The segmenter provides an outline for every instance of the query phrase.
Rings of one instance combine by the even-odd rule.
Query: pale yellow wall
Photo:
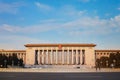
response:
[[[7,51],[4,50],[0,51],[1,54],[5,54],[8,58],[8,56],[12,56],[14,52],[16,54],[17,54],[18,59],[22,59],[21,58],[23,59],[23,63],[26,63],[26,58],[25,60],[26,56],[26,52],[13,51]]]
[[[86,55],[85,53],[86,59],[86,65],[88,65],[92,67],[95,66],[95,53],[94,55],[95,51],[94,53],[94,47],[89,47],[85,48],[86,53],[85,51]]]
[[[27,48],[26,51],[26,64],[33,65],[35,61],[34,56],[35,58],[35,52],[33,48]]]
[[[62,47],[62,50],[85,50],[85,55],[86,65],[93,66],[95,65],[95,53],[94,55],[95,51],[94,53],[94,47]],[[47,49],[52,50],[54,50],[52,49],[58,50],[58,47],[27,47],[26,52],[26,64],[30,64],[33,65],[35,61],[34,56],[35,58],[35,50],[49,50]],[[82,53],[82,52],[81,51],[81,53]]]
[[[96,54],[96,59],[100,59],[102,57],[109,57],[111,53],[116,54],[118,52],[120,51],[113,52],[111,51],[112,52],[108,51],[110,52],[104,51],[103,52],[99,51],[101,52],[97,51]]]

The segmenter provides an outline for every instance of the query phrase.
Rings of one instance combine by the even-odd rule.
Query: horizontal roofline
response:
[[[97,45],[95,44],[27,44],[23,46],[28,47],[59,47],[57,46],[68,47],[66,46],[73,47],[71,46],[76,47],[95,47]]]
[[[0,50],[0,52],[26,52],[26,50]]]
[[[120,50],[95,50],[95,52],[120,52]]]

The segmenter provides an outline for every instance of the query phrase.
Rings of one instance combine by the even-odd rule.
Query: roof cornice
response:
[[[26,52],[26,50],[1,50],[0,52]]]
[[[120,52],[120,50],[95,50],[95,52]]]
[[[97,45],[95,44],[27,44],[23,46],[28,47],[56,47],[60,46],[65,47],[95,47]]]

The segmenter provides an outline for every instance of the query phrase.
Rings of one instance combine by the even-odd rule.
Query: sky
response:
[[[78,43],[82,44],[86,43],[90,44],[92,43],[98,45],[94,48],[97,49],[120,49],[120,0],[0,0],[0,49],[25,49],[24,45],[26,44],[49,43]]]

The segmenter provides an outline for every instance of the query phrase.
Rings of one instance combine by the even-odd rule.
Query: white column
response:
[[[61,63],[59,62],[60,56],[59,57],[60,53],[61,52],[57,51],[57,64]]]
[[[76,56],[75,54],[76,58],[76,64],[78,64],[78,50],[76,50]]]
[[[46,66],[46,49],[44,52],[44,63]]]
[[[53,64],[57,63],[56,62],[55,60],[56,56],[55,58],[56,53],[56,49],[54,52],[53,50]]]
[[[20,53],[17,54],[18,59],[20,59]],[[8,53],[9,54],[9,53]],[[9,55],[8,55],[9,56]]]
[[[23,62],[24,64],[26,60],[25,57],[26,59],[26,54],[23,54]]]
[[[69,63],[71,66],[72,62],[72,51],[73,50],[69,49]]]
[[[50,57],[51,62],[49,63],[53,64],[52,61],[53,50],[51,48]]]
[[[48,64],[50,64],[50,51],[48,49]]]
[[[60,62],[61,66],[63,63],[62,59],[63,61],[63,57],[62,56],[64,51],[60,51]]]
[[[39,54],[40,58],[39,56],[40,61],[39,64],[43,63],[42,62],[42,50],[39,50]]]
[[[46,64],[48,64],[48,49],[46,49]]]
[[[53,65],[55,63],[54,59],[55,61],[55,55],[54,57],[55,51],[53,49],[52,60]]]
[[[83,54],[81,49],[80,52],[80,64],[82,64],[82,54]]]
[[[73,50],[72,48],[72,65],[74,63],[73,58],[74,60],[74,55]]]
[[[57,64],[61,63],[59,62],[60,56],[59,55],[60,53],[57,49]]]
[[[20,54],[20,58],[22,58],[22,55],[21,57],[22,54]]]
[[[58,64],[57,61],[58,62],[57,58],[58,60],[57,53],[58,55],[58,50],[56,49],[55,58],[57,60],[55,60],[57,65]]]
[[[51,55],[50,54],[51,50],[49,50],[48,53],[48,64],[51,64]]]
[[[42,50],[42,64],[44,64],[44,50]]]
[[[65,51],[63,49],[61,54],[62,64],[64,64],[64,63],[65,58],[64,60],[65,55],[64,57]]]
[[[38,55],[37,53],[38,57],[37,55],[38,59],[37,57],[38,61],[38,65],[40,62],[40,50],[38,50]]]
[[[69,49],[67,49],[67,63],[69,66]]]

